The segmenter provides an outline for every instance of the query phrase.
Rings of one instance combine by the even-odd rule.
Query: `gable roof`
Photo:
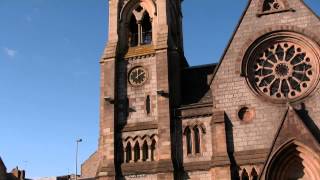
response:
[[[235,35],[236,35],[243,20],[249,8],[252,1],[253,0],[248,0],[248,2],[245,9],[244,10],[231,36],[231,37],[228,42],[226,47],[223,52],[222,56],[220,58],[219,62],[217,63],[217,67],[216,67],[210,80],[209,86],[211,86],[216,75],[221,65],[223,60],[224,60],[227,53],[234,39]],[[320,17],[303,1],[305,0],[300,0],[305,7],[317,18],[320,20]]]
[[[1,170],[5,172],[2,173],[6,173],[6,167],[1,157],[0,158],[0,172]]]
[[[181,86],[182,104],[183,106],[191,104],[202,103],[207,103],[212,102],[212,95],[210,87],[209,81],[211,78],[212,74],[216,67],[216,64],[209,64],[205,65],[189,67],[188,67],[182,70],[182,82]]]
[[[248,2],[245,9],[244,10],[234,30],[231,37],[228,42],[220,59],[219,62],[216,67],[213,73],[212,77],[209,84],[210,87],[212,83],[215,77],[215,76],[219,69],[221,64],[222,64],[222,62],[226,55],[229,49],[229,48],[231,45],[236,34],[237,33],[240,26],[248,9],[250,5],[252,0],[248,0]]]

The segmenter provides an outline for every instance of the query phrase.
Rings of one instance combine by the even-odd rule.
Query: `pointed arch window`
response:
[[[151,161],[155,161],[156,153],[155,155],[156,149],[156,142],[157,141],[153,140],[151,146]]]
[[[202,151],[206,151],[201,149],[205,147],[203,144],[204,136],[206,133],[205,128],[203,124],[195,124],[193,125],[188,125],[188,126],[184,128],[184,132],[183,132],[185,140],[184,143],[185,143],[184,148],[186,150],[186,154],[189,156],[190,155],[201,155]]]
[[[258,180],[258,174],[255,168],[252,168],[251,175],[251,179],[254,180]]]
[[[193,128],[194,133],[194,137],[195,151],[196,155],[198,153],[200,153],[200,135],[198,127],[197,126]]]
[[[138,7],[133,10],[129,24],[129,31],[128,35],[129,47],[133,47],[141,45],[151,44],[152,42],[152,19],[146,9],[139,5]]]
[[[249,180],[249,176],[246,170],[247,169],[243,169],[243,171],[241,175],[241,180]]]
[[[190,154],[192,154],[192,144],[191,131],[189,127],[187,127],[185,131],[186,141],[187,148],[187,152],[188,156]]]
[[[152,28],[151,19],[148,13],[146,12],[148,11],[145,11],[141,22],[142,32],[141,31],[142,35],[141,33],[142,40],[141,38],[141,44],[151,44],[152,40]]]
[[[143,155],[142,159],[143,161],[147,161],[149,157],[148,153],[149,149],[148,151],[148,145],[146,140],[143,145],[143,149],[142,147],[143,151]]]
[[[129,142],[126,147],[125,152],[126,152],[125,155],[125,162],[128,163],[132,160],[132,157],[131,146],[130,142]]]
[[[134,147],[134,161],[136,162],[140,160],[140,147],[138,142],[137,142]]]
[[[129,27],[129,36],[128,34],[129,44],[132,48],[133,47],[138,45],[138,26],[137,21],[134,15],[132,15],[130,20]]]
[[[145,162],[156,161],[157,159],[157,136],[155,135],[149,136],[147,135],[142,137],[138,136],[134,138],[131,137],[127,139],[123,142],[124,146],[122,146],[123,150],[122,149],[123,157],[123,163],[140,163]]]

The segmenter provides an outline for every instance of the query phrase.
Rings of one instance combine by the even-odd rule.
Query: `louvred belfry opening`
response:
[[[128,32],[128,39],[129,47],[133,47],[142,45],[151,44],[152,40],[152,20],[149,15],[148,11],[140,5],[139,5],[132,11],[131,18],[129,23]]]

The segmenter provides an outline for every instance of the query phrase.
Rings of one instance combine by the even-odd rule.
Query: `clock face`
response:
[[[142,85],[147,81],[148,75],[147,71],[142,67],[136,67],[132,69],[129,73],[129,83],[134,86],[140,86]]]

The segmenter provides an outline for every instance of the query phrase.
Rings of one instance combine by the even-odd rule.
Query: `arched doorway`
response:
[[[285,145],[281,148],[277,152],[269,163],[266,175],[266,180],[320,180],[320,159],[317,154],[307,147],[297,142],[290,142]]]

